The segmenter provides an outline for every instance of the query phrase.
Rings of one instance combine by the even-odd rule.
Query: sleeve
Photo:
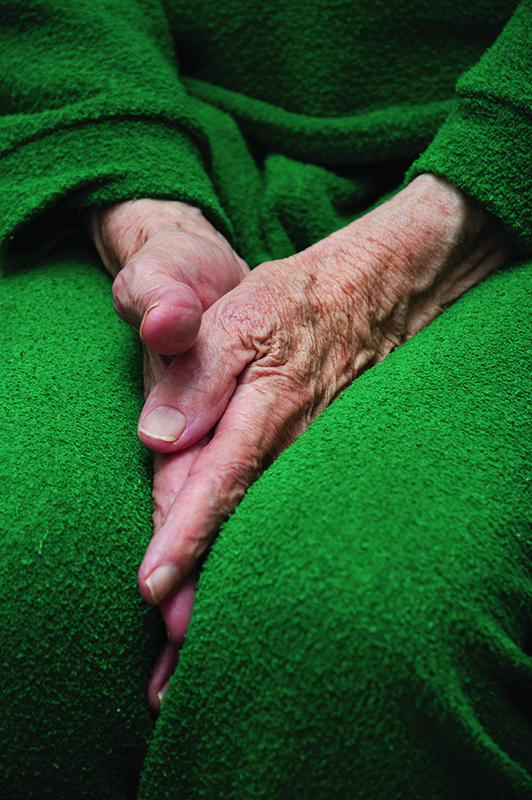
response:
[[[475,198],[500,219],[514,236],[522,255],[532,255],[532,0],[523,0],[497,40],[476,65],[461,76],[456,87],[457,97],[455,107],[428,148],[413,165],[407,175],[407,181],[422,173],[431,172],[441,176]]]
[[[26,260],[39,251],[46,251],[72,225],[81,227],[78,211],[86,207],[146,196],[181,200],[200,207],[213,224],[231,240],[231,229],[208,176],[210,150],[208,138],[192,111],[186,93],[179,81],[178,66],[161,0],[0,0],[0,254],[3,259]]]

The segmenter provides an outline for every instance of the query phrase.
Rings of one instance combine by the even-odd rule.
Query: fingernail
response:
[[[150,311],[154,308],[158,306],[159,302],[160,301],[158,301],[149,306],[144,315],[140,326],[139,333],[140,337],[144,342],[143,332],[143,328],[148,315]]]
[[[152,599],[155,604],[159,604],[170,591],[178,583],[179,574],[177,569],[174,565],[166,564],[155,569],[145,581],[150,591]]]
[[[186,420],[183,414],[174,408],[162,406],[156,408],[146,416],[139,426],[139,430],[152,438],[168,442],[175,442],[179,437],[183,431],[186,425]]]
[[[163,686],[157,694],[161,707],[162,706],[164,699],[166,693],[169,687],[169,679]]]

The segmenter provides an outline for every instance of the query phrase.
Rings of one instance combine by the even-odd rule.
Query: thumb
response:
[[[92,209],[85,214],[85,221],[106,268],[115,279],[113,290],[115,309],[120,317],[138,331],[150,350],[163,355],[173,355],[184,352],[193,343],[201,324],[202,313],[224,294],[234,288],[250,271],[245,262],[239,257],[226,240],[204,217],[199,209],[178,201],[162,201],[146,198],[114,204],[108,207]]]
[[[161,453],[169,453],[181,450],[194,444],[211,430],[223,414],[236,388],[238,379],[245,368],[256,356],[256,351],[251,345],[247,345],[227,321],[223,324],[217,306],[224,305],[222,300],[203,315],[203,322],[199,335],[191,348],[184,353],[176,356],[148,396],[139,420],[138,436],[146,446]]]
[[[113,285],[113,297],[115,310],[120,317],[138,331],[143,340],[152,351],[166,355],[172,355],[184,352],[191,346],[200,328],[203,310],[201,302],[189,279],[196,269],[194,258],[198,256],[194,251],[195,243],[188,234],[172,229],[163,229],[150,237],[118,274]],[[182,278],[188,278],[186,284]]]

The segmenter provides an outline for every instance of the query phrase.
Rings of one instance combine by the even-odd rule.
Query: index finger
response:
[[[176,356],[148,396],[139,420],[138,431],[139,438],[150,449],[163,453],[169,453],[184,449],[193,444],[209,432],[221,417],[237,385],[238,377],[255,356],[255,350],[245,344],[230,328],[226,329],[216,311],[208,310],[203,318],[203,324],[196,342],[186,353]]]
[[[159,604],[180,586],[198,559],[214,538],[220,525],[236,507],[249,487],[281,449],[292,441],[298,431],[299,410],[288,393],[281,402],[273,380],[265,377],[254,382],[239,385],[216,429],[213,439],[196,458],[185,484],[173,503],[163,525],[151,541],[139,571],[139,584],[142,595],[149,602]]]

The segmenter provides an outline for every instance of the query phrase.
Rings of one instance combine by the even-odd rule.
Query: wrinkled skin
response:
[[[139,571],[139,587],[146,601],[159,604],[169,632],[169,643],[159,658],[147,693],[151,706],[157,710],[177,660],[191,614],[197,561],[212,541],[221,523],[239,502],[250,485],[283,449],[290,445],[351,381],[433,320],[458,297],[512,257],[514,246],[507,232],[482,207],[443,179],[423,174],[384,205],[296,255],[260,265],[252,272],[198,210],[179,202],[140,200],[93,212],[89,221],[101,256],[116,280],[113,289],[117,314],[140,331],[145,344],[146,401],[139,423],[139,437],[156,452],[154,483],[154,534]]]

